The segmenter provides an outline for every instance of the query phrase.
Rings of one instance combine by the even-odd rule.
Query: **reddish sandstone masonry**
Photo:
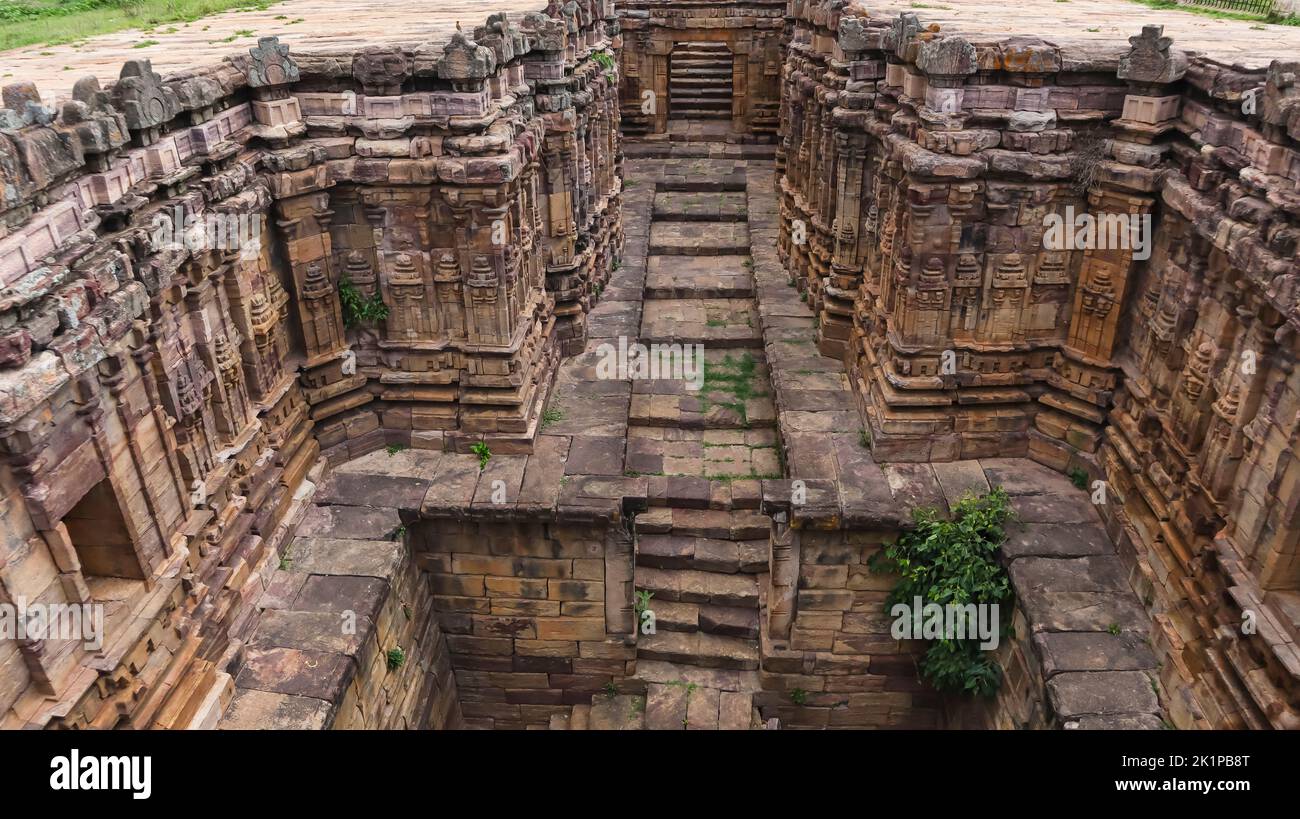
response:
[[[1107,49],[1081,40],[1002,36],[987,12],[956,13],[931,26],[925,14],[801,0],[791,5],[796,20],[787,53],[780,152],[781,256],[819,314],[821,349],[847,363],[877,459],[934,461],[1013,454],[1105,481],[1109,502],[1099,508],[1155,624],[1153,636],[1173,722],[1181,727],[1296,727],[1300,661],[1293,613],[1300,576],[1297,546],[1300,463],[1295,458],[1299,415],[1296,185],[1300,180],[1300,107],[1293,63],[1249,58],[1247,69],[1183,52],[1156,24]],[[1066,212],[1152,216],[1148,258],[1128,247],[1056,248],[1042,241],[1047,215]],[[807,242],[793,242],[796,223],[806,230]]]

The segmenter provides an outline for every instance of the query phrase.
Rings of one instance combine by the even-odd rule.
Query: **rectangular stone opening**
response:
[[[93,487],[69,512],[63,520],[75,549],[84,574],[88,581],[94,576],[143,580],[145,575],[135,550],[132,536],[124,518],[118,498],[109,480],[105,478]]]

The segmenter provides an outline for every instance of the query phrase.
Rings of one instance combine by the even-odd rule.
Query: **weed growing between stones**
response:
[[[1080,490],[1086,490],[1088,486],[1088,475],[1082,468],[1076,467],[1069,471],[1068,476],[1073,485]]]
[[[649,610],[650,601],[653,597],[653,592],[648,590],[635,590],[634,612],[636,617],[636,622],[640,622],[645,611]]]
[[[406,655],[404,651],[401,647],[396,647],[387,651],[386,658],[387,666],[389,671],[397,671],[403,666],[406,660]]]
[[[365,324],[374,324],[388,318],[389,310],[378,291],[367,299],[356,288],[350,278],[344,276],[339,283],[339,293],[343,319],[345,327],[350,329]]]
[[[1004,524],[1014,516],[1006,491],[999,487],[982,496],[967,495],[954,506],[950,520],[943,520],[934,508],[918,508],[912,515],[916,526],[872,556],[868,564],[871,572],[896,574],[900,579],[885,602],[885,612],[892,612],[897,604],[910,607],[918,597],[924,604],[967,606],[972,604],[998,607],[1006,616],[997,617],[1004,635],[1009,633],[1014,597],[1007,572],[996,558],[1005,537]],[[1001,683],[1001,671],[992,651],[981,650],[979,639],[958,639],[949,633],[936,638],[919,663],[923,675],[938,691],[988,696],[995,694]]]
[[[471,448],[472,452],[478,457],[480,473],[484,468],[492,456],[490,449],[484,441],[478,441]]]

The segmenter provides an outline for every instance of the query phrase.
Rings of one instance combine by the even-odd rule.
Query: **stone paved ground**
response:
[[[1300,27],[1274,25],[1222,19],[1177,10],[1154,9],[1126,0],[1022,0],[1012,3],[978,2],[971,0],[949,0],[924,4],[903,0],[862,0],[854,4],[876,14],[892,17],[903,11],[917,14],[923,24],[939,23],[941,30],[998,37],[1037,36],[1058,44],[1074,41],[1087,44],[1090,58],[1113,52],[1116,58],[1129,47],[1127,38],[1140,32],[1143,25],[1162,24],[1165,36],[1173,37],[1175,48],[1202,52],[1224,63],[1257,68],[1266,66],[1272,59],[1294,59],[1300,52]]]
[[[47,103],[69,95],[76,80],[91,73],[102,81],[115,80],[125,60],[151,58],[154,69],[163,74],[213,63],[254,46],[258,36],[275,35],[295,50],[320,51],[351,49],[375,43],[416,43],[446,40],[460,21],[467,31],[483,24],[489,14],[499,11],[524,13],[543,10],[545,0],[435,0],[431,3],[396,3],[385,0],[288,0],[259,11],[230,11],[189,23],[164,24],[147,33],[136,29],[91,37],[80,45],[31,46],[0,53],[0,84],[21,80],[35,82]],[[140,48],[135,46],[148,40],[157,43]]]

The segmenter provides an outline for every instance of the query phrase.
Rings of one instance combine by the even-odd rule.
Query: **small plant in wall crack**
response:
[[[795,688],[789,691],[789,697],[792,703],[798,706],[804,706],[807,702],[808,696],[808,692],[801,688]]]
[[[389,309],[378,292],[366,299],[348,277],[344,275],[339,284],[339,294],[343,320],[345,327],[350,329],[361,325],[375,324],[388,318]]]
[[[653,592],[648,590],[635,590],[634,611],[638,624],[643,618],[643,614],[649,609],[650,601],[653,597]]]
[[[1076,467],[1069,471],[1068,476],[1073,485],[1080,490],[1087,490],[1089,481],[1088,474],[1082,468]]]
[[[407,658],[404,650],[400,646],[390,649],[386,654],[386,660],[388,671],[397,671],[403,666]]]
[[[480,472],[485,468],[492,455],[491,451],[485,442],[480,441],[473,444],[471,448],[472,453],[478,457],[479,461],[479,466]]]

